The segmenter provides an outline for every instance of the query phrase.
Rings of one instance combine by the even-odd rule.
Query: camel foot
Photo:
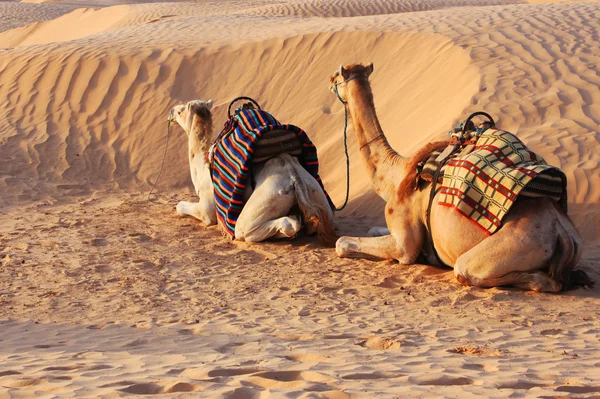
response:
[[[185,212],[187,204],[188,203],[184,201],[180,201],[177,205],[176,207],[176,211],[179,216],[183,217],[188,216],[188,213]]]
[[[279,230],[275,235],[274,238],[292,238],[296,236],[302,227],[301,221],[295,216],[291,216],[287,217],[283,217],[279,219],[280,223]]]
[[[352,237],[344,236],[339,238],[336,242],[336,252],[339,257],[363,258],[375,260],[390,259],[400,259],[400,253],[397,248],[394,238],[390,235],[375,237]]]
[[[455,265],[454,272],[457,279],[461,284],[485,288],[496,287],[500,286],[513,285],[519,288],[541,292],[546,292],[557,293],[561,291],[562,285],[549,277],[544,271],[537,271],[530,272],[517,271],[511,272],[499,277],[477,277],[469,275]]]
[[[181,217],[192,217],[201,221],[208,226],[216,224],[216,214],[213,208],[206,209],[206,206],[200,203],[195,203],[184,201],[180,201],[176,207],[177,214]]]

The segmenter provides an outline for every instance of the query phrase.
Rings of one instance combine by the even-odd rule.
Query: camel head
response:
[[[200,100],[193,100],[184,105],[177,105],[171,109],[168,119],[168,122],[177,122],[184,130],[188,135],[195,126],[202,122],[203,124],[210,123],[212,118],[211,109],[213,104],[211,99],[205,102]],[[210,134],[212,132],[206,132],[206,134]]]
[[[343,102],[347,102],[347,82],[351,80],[363,79],[367,80],[373,71],[374,68],[372,63],[365,66],[361,64],[351,64],[346,66],[340,65],[340,69],[333,74],[330,79],[330,89],[335,95],[337,89],[337,95],[341,98]]]

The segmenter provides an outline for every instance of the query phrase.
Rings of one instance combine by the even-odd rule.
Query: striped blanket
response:
[[[560,169],[547,165],[543,158],[530,151],[514,134],[496,129],[489,129],[482,134],[474,148],[466,154],[460,152],[449,160],[443,168],[443,176],[438,204],[444,206],[452,207],[473,221],[490,235],[501,227],[503,219],[519,196],[539,197],[544,196],[551,198],[559,203],[567,211],[567,198],[566,177]],[[430,181],[436,168],[437,153],[430,156],[424,166],[420,178]]]
[[[235,237],[235,229],[236,223],[245,203],[244,194],[251,172],[251,165],[255,156],[260,157],[259,161],[265,161],[269,158],[258,152],[264,152],[264,145],[257,151],[261,138],[270,146],[278,146],[293,155],[297,155],[301,165],[319,182],[327,198],[332,203],[324,188],[318,173],[319,166],[316,148],[302,129],[293,125],[280,123],[271,115],[264,111],[256,109],[240,109],[232,116],[227,130],[221,133],[212,149],[212,165],[211,169],[218,219],[220,224],[231,237]],[[298,140],[289,140],[290,131],[296,136]],[[284,138],[278,142],[277,137]]]

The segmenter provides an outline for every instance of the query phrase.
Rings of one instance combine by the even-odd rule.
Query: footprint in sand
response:
[[[515,381],[509,381],[497,386],[498,389],[504,389],[525,390],[529,390],[533,388],[546,387],[553,386],[552,382],[544,383],[538,383],[519,379]]]
[[[257,389],[249,387],[242,387],[236,388],[233,392],[227,393],[222,397],[228,399],[257,399],[261,398],[262,392],[265,391],[261,389]]]
[[[133,341],[122,346],[128,348],[137,347],[149,344],[150,342],[150,340],[146,339],[137,339]]]
[[[202,389],[199,385],[183,382],[179,382],[172,385],[165,385],[158,383],[150,382],[152,383],[133,383],[129,381],[124,381],[102,386],[102,388],[117,386],[130,385],[125,388],[119,389],[119,391],[139,395],[155,395],[182,392],[194,392]]]
[[[394,374],[378,372],[371,373],[357,373],[345,375],[340,378],[347,380],[367,380],[384,379],[388,379],[404,377],[407,375],[405,374]]]
[[[69,381],[73,380],[73,377],[67,376],[60,376],[52,375],[48,375],[43,377],[49,381]]]
[[[132,261],[133,264],[140,269],[146,270],[150,269],[154,269],[158,266],[153,262],[146,260],[142,259],[138,259]]]
[[[21,373],[17,371],[12,370],[8,370],[6,371],[0,372],[0,377],[2,377],[12,375],[20,375]]]
[[[577,394],[598,393],[600,392],[600,386],[560,386],[556,388],[556,391],[561,392],[565,392]]]
[[[59,344],[44,344],[34,345],[34,348],[43,349],[47,349],[57,347],[65,346],[65,344],[61,344],[63,343]]]
[[[305,353],[301,353],[303,354],[294,354],[284,357],[287,359],[292,361],[308,363],[325,362],[331,362],[331,359],[329,357],[317,354]]]
[[[234,342],[227,344],[215,349],[216,351],[220,353],[225,354],[233,353],[235,349],[246,344],[245,342]]]
[[[458,377],[443,375],[436,377],[432,377],[428,375],[424,376],[409,377],[409,382],[418,385],[444,386],[469,385],[473,384],[474,382],[472,379],[464,377]]]
[[[470,346],[460,346],[447,350],[447,352],[475,356],[501,356],[506,354],[506,351],[496,349],[492,349],[480,346]]]
[[[402,286],[402,285],[406,283],[406,280],[401,278],[392,276],[393,277],[386,277],[381,283],[377,284],[378,287],[387,288],[398,288]]]
[[[109,243],[107,239],[103,238],[95,238],[90,241],[90,245],[95,246],[107,246]]]
[[[540,334],[547,337],[556,338],[561,336],[565,334],[565,330],[564,332],[562,329],[546,329],[542,331],[541,332]]]
[[[395,350],[400,349],[401,345],[400,343],[392,339],[383,337],[370,337],[359,342],[356,344],[364,347],[372,349],[381,350]]]
[[[209,371],[207,375],[210,377],[230,377],[234,376],[252,374],[260,372],[264,370],[253,368],[233,368],[231,369],[217,369]]]
[[[141,233],[130,233],[132,234],[128,234],[128,238],[137,242],[140,243],[151,241],[152,239],[151,237],[145,234]]]
[[[70,371],[75,370],[80,368],[80,366],[78,365],[73,365],[71,366],[57,366],[44,368],[43,371]]]
[[[331,379],[331,378],[318,373],[307,371],[268,371],[254,374],[247,379],[250,383],[266,389],[276,389],[280,388],[287,389],[296,389],[306,386],[308,382],[313,383],[322,383],[326,385]]]

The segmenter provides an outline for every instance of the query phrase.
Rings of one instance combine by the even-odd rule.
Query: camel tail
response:
[[[578,286],[587,286],[591,287],[595,284],[589,277],[585,271],[576,268],[581,258],[581,249],[576,239],[567,230],[563,224],[561,218],[559,218],[557,225],[558,235],[554,253],[549,263],[548,273],[549,277],[562,285],[562,290],[568,290],[576,288]]]
[[[295,191],[296,198],[306,224],[312,225],[316,226],[317,236],[320,242],[326,246],[334,247],[338,237],[333,227],[332,221],[326,208],[327,204],[313,203],[310,199],[307,186],[301,177],[295,169],[295,165],[291,163],[289,168]]]

